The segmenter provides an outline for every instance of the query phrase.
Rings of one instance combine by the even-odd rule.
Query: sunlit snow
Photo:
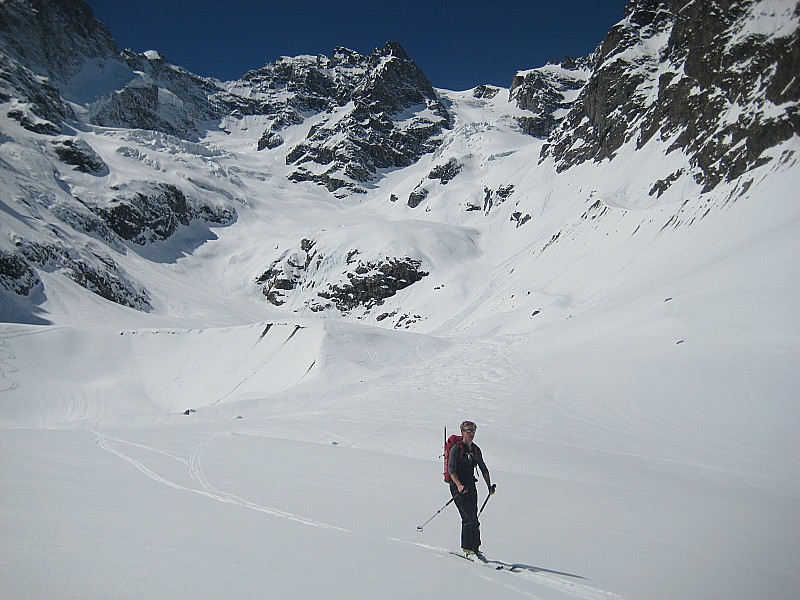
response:
[[[557,175],[550,159],[538,163],[542,143],[517,131],[506,89],[491,100],[443,90],[457,119],[440,147],[409,168],[383,171],[368,193],[337,200],[320,187],[287,182],[286,147],[262,153],[253,148],[264,127],[253,118],[229,119],[194,144],[154,132],[90,128],[74,132],[109,164],[104,176],[69,173],[60,182],[86,199],[102,199],[111,185],[133,190],[153,178],[175,184],[214,205],[235,205],[239,219],[229,227],[183,226],[173,240],[119,251],[113,259],[150,291],[153,309],[145,313],[109,303],[55,272],[42,272],[46,295],[33,313],[10,292],[0,294],[0,593],[6,598],[369,598],[710,599],[795,598],[800,587],[800,297],[797,138],[773,150],[773,161],[707,194],[686,174],[659,197],[648,194],[653,181],[690,165],[680,152],[665,154],[669,140],[654,140],[641,150],[625,144],[614,160],[580,165]],[[317,282],[341,281],[350,249],[364,257],[409,256],[430,274],[372,309],[311,311],[315,290],[298,286],[280,308],[268,303],[254,282],[267,266],[308,237],[322,255]],[[441,475],[442,430],[454,431],[464,418],[478,422],[477,438],[498,489],[480,518],[488,567],[458,559],[460,518],[452,505],[416,532],[450,497]],[[35,136],[4,117],[0,121],[2,237],[9,243],[19,222],[33,235],[56,235],[34,219],[10,220],[10,195],[23,196],[19,180],[52,177],[53,167],[30,149]],[[426,176],[454,156],[464,167],[447,185]],[[414,210],[405,201],[421,183],[433,192]],[[287,140],[303,140],[315,119],[281,132]],[[486,206],[486,193],[513,184],[507,199]],[[58,180],[48,180],[54,203],[62,199]]]

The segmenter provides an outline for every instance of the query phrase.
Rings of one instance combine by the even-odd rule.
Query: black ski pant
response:
[[[467,486],[463,494],[458,495],[458,490],[456,484],[452,482],[450,484],[451,494],[456,497],[454,502],[460,513],[462,522],[461,539],[461,548],[478,551],[481,543],[480,534],[480,524],[478,520],[478,496],[476,487],[474,483]]]

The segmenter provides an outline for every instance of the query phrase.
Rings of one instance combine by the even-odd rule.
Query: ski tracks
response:
[[[491,559],[486,563],[475,563],[475,567],[483,571],[478,571],[479,575],[507,588],[512,589],[530,597],[539,597],[530,592],[509,586],[502,578],[506,577],[506,572],[516,577],[520,577],[538,585],[543,586],[562,593],[565,598],[574,598],[582,600],[622,600],[621,596],[594,586],[574,581],[570,575],[559,575],[523,565],[505,563]],[[503,566],[502,570],[496,570],[496,566]],[[483,573],[488,567],[489,575]]]
[[[202,465],[200,458],[207,445],[216,436],[212,435],[206,436],[194,449],[188,459],[173,455],[156,448],[130,442],[108,436],[98,431],[93,431],[99,447],[111,453],[132,465],[149,478],[157,482],[175,489],[198,494],[217,501],[230,504],[294,522],[304,525],[325,529],[346,532],[350,530],[307,518],[294,514],[258,504],[224,491],[218,490],[209,482]],[[188,470],[189,477],[199,487],[188,487],[175,482],[159,474],[131,456],[112,446],[112,442],[118,445],[128,445],[167,456],[183,464]]]
[[[16,359],[16,356],[11,348],[6,335],[4,334],[0,336],[0,392],[7,392],[12,391],[18,388],[17,382],[8,375],[18,372],[18,368],[9,362]]]
[[[565,599],[596,600],[624,600],[621,596],[613,592],[607,591],[586,583],[582,583],[574,580],[584,578],[577,575],[557,572],[518,563],[508,563],[497,560],[489,559],[484,563],[473,561],[470,565],[465,558],[463,568],[472,570],[475,576],[525,597],[542,598],[533,591],[520,587],[519,579],[515,583],[514,578],[521,578],[531,583],[551,589],[561,593]],[[414,545],[432,552],[444,558],[455,554],[452,550],[431,545],[394,538],[387,538],[391,541]]]
[[[197,494],[213,500],[305,525],[325,529],[351,533],[350,530],[256,503],[217,488],[210,482],[203,467],[202,456],[210,442],[219,435],[207,435],[193,449],[188,458],[181,457],[156,448],[112,437],[94,430],[98,446],[128,463],[152,480],[177,490]],[[510,563],[489,559],[487,563],[463,564],[464,568],[471,570],[475,576],[506,590],[503,594],[511,593],[528,598],[539,598],[543,597],[522,582],[545,587],[560,594],[566,599],[593,600],[624,600],[619,595],[576,580],[584,578],[578,576],[539,568],[517,563]],[[195,486],[182,485],[161,474],[119,449],[119,446],[128,446],[163,455],[181,464]],[[427,550],[443,558],[453,553],[448,549],[390,537],[389,541],[413,545]]]

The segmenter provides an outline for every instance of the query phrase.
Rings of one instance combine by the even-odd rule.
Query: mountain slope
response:
[[[0,588],[25,597],[78,596],[275,597],[438,597],[466,578],[465,597],[520,595],[544,598],[791,598],[800,583],[797,539],[800,323],[797,227],[800,221],[796,83],[797,3],[771,0],[695,2],[635,0],[592,57],[520,71],[508,90],[484,86],[461,92],[435,89],[397,43],[365,56],[339,47],[330,57],[286,57],[227,83],[194,76],[157,53],[121,53],[81,1],[0,1],[0,456],[1,556]],[[458,516],[448,508],[417,535],[418,526],[448,500],[440,475],[441,426],[453,430],[465,417],[479,422],[479,441],[499,490],[482,515],[484,550],[505,569],[496,572],[449,555],[458,545]],[[51,40],[25,48],[22,37]]]

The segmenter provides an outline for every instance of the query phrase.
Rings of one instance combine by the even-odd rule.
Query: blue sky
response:
[[[507,87],[516,71],[538,67],[567,55],[578,57],[589,53],[603,40],[610,27],[622,18],[627,0],[458,0],[357,0],[346,2],[310,0],[302,2],[255,0],[87,0],[97,18],[106,23],[120,48],[160,51],[168,60],[198,74],[230,81],[283,55],[316,54],[330,55],[337,45],[366,54],[390,40],[399,41],[436,87],[462,91],[483,83]]]

